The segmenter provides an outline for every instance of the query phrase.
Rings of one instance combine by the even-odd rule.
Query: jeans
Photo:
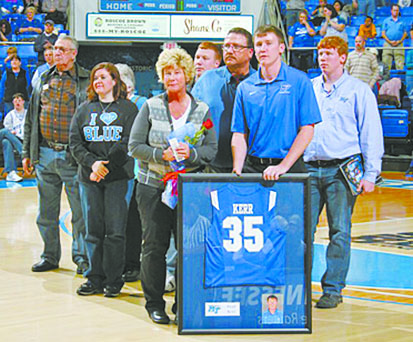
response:
[[[124,179],[106,183],[80,183],[80,193],[81,201],[86,228],[86,244],[90,267],[84,274],[95,286],[100,287],[110,285],[120,289],[123,285],[122,275],[125,261],[125,251],[126,227],[129,205],[133,190],[133,180]]]
[[[136,195],[137,181],[134,181],[134,188],[129,207],[126,229],[126,239],[125,262],[125,271],[130,270],[135,270],[139,271],[141,266],[141,256],[142,234],[142,229],[141,222],[136,199]]]
[[[312,238],[314,241],[314,236],[322,209],[326,204],[327,217],[329,229],[329,243],[326,256],[327,262],[327,268],[321,280],[323,292],[336,295],[340,295],[342,290],[345,286],[345,282],[349,267],[351,246],[351,218],[356,200],[356,196],[352,195],[340,171],[338,166],[324,167],[314,167],[306,162],[307,168],[310,174],[311,206],[311,218]]]
[[[376,8],[376,4],[375,1],[377,0],[358,0],[358,15],[361,16],[361,15],[370,16],[373,18],[375,17]]]
[[[35,166],[39,197],[39,210],[37,220],[37,224],[44,243],[44,250],[40,258],[48,261],[53,264],[58,265],[61,255],[61,250],[59,230],[59,222],[60,206],[62,186],[64,183],[66,193],[72,213],[72,232],[73,236],[72,247],[72,259],[74,263],[87,262],[87,257],[85,243],[85,227],[82,215],[79,192],[79,186],[77,178],[77,166],[71,165],[66,154],[70,152],[63,151],[57,152],[50,148],[46,147],[40,147],[39,163]]]
[[[17,150],[21,156],[22,150],[22,143],[20,139],[6,128],[0,129],[0,141],[3,147],[4,165],[4,172],[9,173],[10,171],[17,170],[16,162],[14,156],[14,150]]]
[[[137,201],[142,223],[142,238],[143,242],[142,249],[141,276],[141,281],[146,301],[146,306],[147,311],[158,310],[164,310],[165,306],[163,295],[165,287],[166,267],[166,262],[165,258],[170,242],[171,232],[176,236],[176,228],[177,211],[171,209],[161,202],[162,189],[156,188],[139,183],[137,187]]]

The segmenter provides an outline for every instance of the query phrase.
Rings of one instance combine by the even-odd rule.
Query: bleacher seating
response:
[[[345,29],[348,36],[349,37],[356,37],[358,33],[359,29],[359,26],[347,26]]]
[[[350,22],[351,26],[357,27],[357,28],[362,24],[364,24],[366,16],[360,15],[362,16],[352,16]]]
[[[397,138],[404,138],[408,136],[409,132],[409,125],[410,123],[408,115],[410,113],[406,110],[396,109],[386,109],[381,112],[383,131],[384,137]]]
[[[390,69],[390,78],[400,78],[403,83],[405,83],[406,79],[406,72],[403,70],[396,70],[392,69],[391,71]]]
[[[388,6],[382,6],[384,7],[380,7],[376,8],[376,12],[375,13],[376,17],[383,17],[390,16],[391,10],[392,9]]]

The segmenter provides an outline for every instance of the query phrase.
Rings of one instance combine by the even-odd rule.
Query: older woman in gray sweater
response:
[[[187,85],[191,83],[194,76],[194,66],[192,58],[185,50],[179,48],[163,51],[160,55],[156,64],[156,68],[158,76],[165,86],[166,92],[147,100],[140,111],[132,127],[129,143],[129,151],[140,163],[136,196],[142,223],[143,239],[141,270],[141,280],[146,302],[146,308],[150,317],[155,323],[168,324],[169,318],[165,311],[165,302],[163,298],[166,268],[165,255],[168,250],[171,232],[176,236],[176,209],[172,209],[162,202],[161,197],[164,190],[164,186],[161,180],[166,174],[173,171],[170,164],[182,159],[186,172],[195,172],[200,171],[215,158],[217,150],[216,132],[213,128],[206,131],[200,140],[193,147],[182,141],[172,149],[167,140],[171,133],[183,127],[186,123],[191,122],[197,131],[210,117],[209,109],[206,104],[193,98],[191,94],[187,92]],[[176,314],[176,304],[171,310]]]

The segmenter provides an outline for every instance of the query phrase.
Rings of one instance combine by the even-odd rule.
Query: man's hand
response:
[[[24,158],[22,161],[23,169],[26,175],[30,175],[32,174],[34,169],[32,164],[30,158]]]
[[[358,192],[362,191],[361,194],[366,194],[374,191],[375,185],[375,183],[370,182],[366,180],[362,179],[357,189]]]
[[[265,169],[263,173],[263,178],[266,180],[278,180],[281,175],[285,174],[288,170],[289,168],[286,167],[281,164],[274,166],[270,166]]]

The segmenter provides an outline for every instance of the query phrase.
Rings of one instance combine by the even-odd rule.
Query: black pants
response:
[[[313,68],[314,54],[313,50],[292,50],[291,53],[290,65],[296,68],[305,72],[309,71],[308,70]]]
[[[125,262],[125,270],[140,270],[141,264],[141,260],[142,230],[141,221],[139,213],[137,204],[136,195],[137,181],[135,180],[133,192],[129,207],[127,223],[126,230],[126,239]]]
[[[141,281],[146,301],[145,307],[149,312],[156,309],[164,311],[165,303],[163,296],[165,286],[166,268],[166,253],[169,247],[171,233],[173,233],[176,241],[176,225],[177,211],[171,209],[160,201],[163,190],[138,183],[137,188],[137,192],[136,197],[142,224],[142,238],[143,242],[142,246],[141,277]]]
[[[282,159],[278,159],[275,163],[267,164],[261,164],[257,163],[254,159],[250,158],[247,156],[245,164],[243,168],[243,172],[246,173],[262,173],[267,167],[281,163]],[[287,173],[304,173],[308,172],[303,160],[301,156],[290,169]]]

